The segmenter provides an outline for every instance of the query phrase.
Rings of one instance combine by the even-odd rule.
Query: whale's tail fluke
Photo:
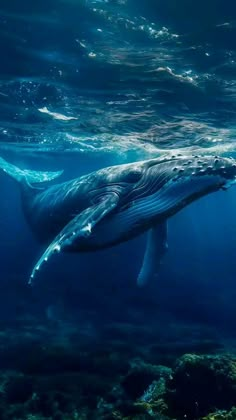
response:
[[[55,172],[27,170],[27,169],[23,170],[19,168],[14,165],[9,163],[4,159],[0,156],[0,169],[1,169],[5,172],[11,177],[17,181],[22,184],[26,183],[30,185],[37,183],[40,183],[50,181],[60,176],[63,172],[64,171],[55,171]]]

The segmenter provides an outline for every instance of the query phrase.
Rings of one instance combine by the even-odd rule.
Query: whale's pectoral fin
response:
[[[52,254],[57,253],[64,249],[65,247],[69,246],[76,240],[81,237],[82,238],[89,236],[92,232],[93,228],[97,223],[114,209],[117,205],[119,198],[116,194],[111,194],[113,195],[106,196],[98,203],[93,205],[77,215],[69,222],[50,244],[36,264],[33,269],[29,280],[29,284],[31,284],[36,274],[40,269],[43,263],[48,261]]]
[[[157,275],[160,265],[165,254],[168,248],[167,239],[167,221],[157,225],[148,231],[148,235],[146,248],[142,266],[138,277],[137,282],[138,286],[142,287],[154,277]]]

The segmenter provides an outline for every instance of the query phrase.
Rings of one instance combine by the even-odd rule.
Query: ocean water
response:
[[[31,232],[23,214],[20,194],[16,182],[1,171],[0,242],[0,420],[42,420],[159,419],[165,420],[236,419],[236,373],[235,306],[236,192],[234,188],[207,196],[187,207],[169,221],[169,248],[157,278],[141,290],[136,284],[145,247],[146,235],[110,249],[88,254],[62,254],[45,266],[32,288],[27,282],[32,268],[43,249]],[[0,0],[0,156],[20,168],[50,171],[64,170],[62,180],[68,180],[107,166],[131,162],[176,153],[235,157],[236,111],[236,5],[233,0],[198,1],[176,0],[50,0],[34,1]]]

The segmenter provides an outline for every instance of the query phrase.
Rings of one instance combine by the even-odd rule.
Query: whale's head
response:
[[[236,161],[232,158],[228,158],[216,156],[188,156],[190,155],[185,156],[178,154],[162,160],[151,160],[147,166],[147,172],[151,180],[152,179],[162,179],[164,185],[166,181],[171,180],[172,182],[184,180],[188,177],[192,181],[197,179],[201,182],[202,179],[209,178],[214,182],[219,182],[220,186],[226,185],[236,180]]]
[[[142,178],[134,190],[134,203],[142,210],[144,217],[154,218],[163,216],[168,217],[174,214],[179,210],[197,199],[203,196],[221,189],[227,189],[236,182],[236,161],[231,158],[227,158],[216,156],[187,156],[178,155],[160,159],[154,159],[146,162],[144,169]]]

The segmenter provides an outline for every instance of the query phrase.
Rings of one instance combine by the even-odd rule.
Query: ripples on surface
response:
[[[1,78],[0,82],[1,144],[4,148],[11,146],[26,149],[93,152],[105,151],[123,153],[133,150],[144,156],[175,148],[211,148],[215,151],[225,152],[234,150],[236,111],[235,101],[236,87],[235,73],[236,67],[236,10],[232,3],[223,5],[220,1],[206,3],[201,1],[189,4],[184,0],[179,1],[177,8],[175,0],[161,1],[137,2],[130,0],[44,1],[36,5],[24,1],[20,3],[15,0],[10,3],[5,0],[1,2]]]

